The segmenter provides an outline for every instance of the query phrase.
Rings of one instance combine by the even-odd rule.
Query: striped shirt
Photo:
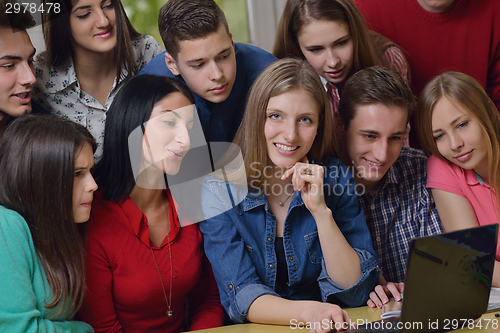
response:
[[[410,239],[442,232],[442,228],[432,195],[426,187],[426,166],[427,158],[422,151],[416,149],[403,147],[399,157],[386,173],[383,184],[373,196],[367,193],[360,195],[359,200],[365,214],[365,218],[370,231],[374,248],[379,258],[382,273],[387,281],[396,282],[404,282]]]

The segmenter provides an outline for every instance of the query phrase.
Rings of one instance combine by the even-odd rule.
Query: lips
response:
[[[93,200],[89,200],[89,201],[83,203],[80,205],[86,208],[90,208],[92,204]]]
[[[211,92],[215,94],[219,94],[224,92],[225,91],[227,87],[227,82],[226,84],[220,85],[216,87],[209,90]]]
[[[31,90],[27,91],[26,91],[14,94],[13,96],[18,99],[21,104],[26,104],[30,103],[31,97]]]
[[[179,150],[167,149],[172,155],[174,159],[181,160],[182,160],[187,151],[185,150]]]
[[[294,155],[297,150],[300,146],[294,145],[289,145],[278,143],[274,143],[274,145],[277,149],[278,153],[282,155],[289,156]]]
[[[365,158],[363,159],[369,168],[380,170],[384,165],[386,163],[379,163],[368,160]]]
[[[470,159],[473,150],[471,150],[471,151],[464,153],[458,155],[454,157],[456,160],[462,163],[463,163]]]
[[[94,35],[95,37],[105,39],[110,37],[111,35],[111,29],[107,30],[107,31]]]
[[[330,71],[326,72],[327,75],[332,78],[337,78],[341,76],[342,76],[343,72],[345,67],[336,71]]]

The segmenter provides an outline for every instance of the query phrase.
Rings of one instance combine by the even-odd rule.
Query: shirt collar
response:
[[[54,94],[58,92],[62,91],[73,84],[78,82],[72,59],[70,59],[67,65],[59,68],[50,67],[48,70],[49,72],[50,80],[52,84],[45,87],[48,93]]]

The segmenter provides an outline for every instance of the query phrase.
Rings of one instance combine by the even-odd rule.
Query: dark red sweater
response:
[[[154,332],[163,333],[210,328],[223,325],[223,311],[211,267],[203,251],[202,236],[196,224],[180,227],[175,208],[171,210],[171,230],[169,234],[171,243],[173,270],[172,307],[174,315],[171,319],[166,316],[167,307],[158,272],[150,249],[149,232],[146,218],[130,198],[120,204],[99,200],[100,195],[97,195],[88,227],[87,244],[88,257],[87,264],[88,291],[86,295],[88,306],[79,311],[79,318],[93,326],[96,332]],[[152,246],[161,272],[166,293],[169,300],[170,278],[169,246],[166,237],[160,247]],[[189,304],[188,327],[185,319],[187,304]]]

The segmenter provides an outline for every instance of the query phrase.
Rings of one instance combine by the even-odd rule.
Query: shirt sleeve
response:
[[[92,225],[89,224],[89,228],[87,238],[87,285],[86,302],[79,311],[78,317],[88,323],[94,328],[96,332],[122,332],[122,328],[120,324],[115,310],[112,292],[113,277],[111,270],[111,265],[106,254],[106,251],[95,235],[92,229]],[[93,223],[92,219],[89,223]]]
[[[41,313],[37,306],[40,302],[35,293],[33,282],[38,277],[34,277],[37,263],[44,273],[33,245],[29,229],[23,218],[15,212],[0,214],[0,316],[1,332],[35,332],[39,333],[50,332],[71,332],[76,333],[93,332],[92,327],[83,322],[73,321],[60,321],[43,318]]]
[[[408,64],[402,52],[399,48],[395,46],[391,46],[385,51],[384,55],[385,61],[389,64],[391,69],[399,73],[404,80],[408,83]]]
[[[229,203],[214,197],[218,196],[217,189],[221,192],[226,189],[225,184],[220,187],[216,186],[211,187],[207,182],[203,182],[201,194],[203,215],[212,216],[200,224],[200,229],[204,236],[204,245],[206,254],[211,263],[218,286],[222,304],[233,321],[237,323],[244,323],[249,307],[256,298],[267,294],[280,297],[275,291],[261,282],[251,259],[245,248],[245,245],[232,220],[242,216],[237,214],[228,214],[232,209]]]
[[[200,279],[194,289],[190,293],[188,297],[190,313],[190,330],[198,330],[212,328],[222,326],[224,319],[224,313],[222,308],[216,283],[213,274],[211,266],[205,254],[202,259],[202,270]]]
[[[339,161],[339,164],[335,164],[326,170],[327,178],[338,179],[336,183],[328,182],[328,186],[325,189],[325,197],[328,206],[332,211],[334,219],[347,241],[359,256],[362,275],[355,285],[347,289],[343,289],[336,285],[330,278],[328,274],[323,260],[321,273],[318,279],[323,298],[326,301],[329,297],[334,296],[349,306],[354,307],[364,305],[370,293],[374,288],[378,282],[379,270],[378,258],[374,251],[370,234],[364,218],[364,213],[359,203],[356,190],[356,183],[353,176],[346,166]]]
[[[152,59],[163,51],[162,47],[159,44],[155,39],[155,38],[149,35],[144,35],[142,38],[134,42],[133,47],[134,49],[136,62],[138,66],[139,70],[146,66]]]
[[[431,155],[427,162],[427,188],[433,188],[456,194],[461,196],[465,196],[459,185],[458,179],[456,174],[449,162],[444,161],[433,155]]]

